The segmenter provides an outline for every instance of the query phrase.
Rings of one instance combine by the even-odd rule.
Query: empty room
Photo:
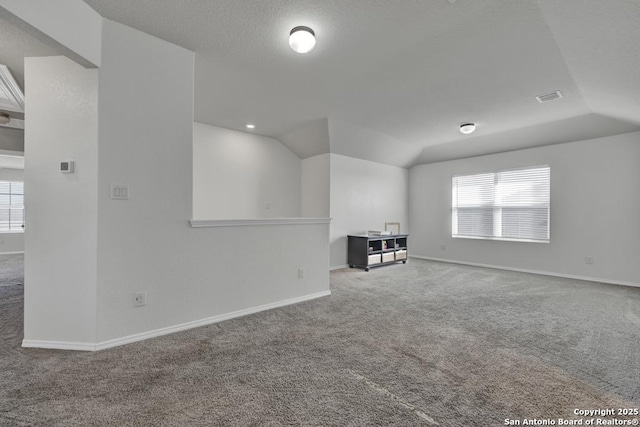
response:
[[[640,3],[634,0],[397,0],[0,0],[0,426],[372,426],[637,425],[640,421],[640,78]]]

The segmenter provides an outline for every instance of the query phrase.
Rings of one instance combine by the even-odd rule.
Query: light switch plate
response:
[[[130,198],[130,191],[128,186],[122,185],[112,185],[111,188],[111,199],[116,200],[129,200]]]

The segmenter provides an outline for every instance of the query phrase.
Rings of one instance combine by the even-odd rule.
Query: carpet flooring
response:
[[[573,409],[638,408],[640,404],[640,289],[411,259],[406,265],[387,266],[366,272],[349,268],[331,273],[332,296],[95,353],[20,348],[22,329],[22,286],[0,287],[0,425],[75,426],[98,425],[137,426],[505,426],[505,420],[576,418]]]
[[[0,254],[0,286],[7,286],[22,285],[24,280],[24,254]]]

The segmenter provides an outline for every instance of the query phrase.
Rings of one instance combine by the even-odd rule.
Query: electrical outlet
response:
[[[146,292],[139,292],[134,294],[134,307],[139,307],[146,306],[147,302],[147,298]]]
[[[270,210],[271,208],[271,204],[272,203],[268,202],[266,203],[265,204],[265,210]]]
[[[303,279],[305,276],[305,269],[299,267],[298,270],[298,277],[299,279]]]
[[[442,251],[446,250],[446,246],[447,245],[444,244],[440,245],[441,250],[444,250]]]
[[[594,264],[594,257],[590,256],[586,256],[585,259],[585,263],[588,264]]]

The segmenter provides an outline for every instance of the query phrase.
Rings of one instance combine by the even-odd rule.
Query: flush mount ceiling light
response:
[[[474,123],[465,123],[460,126],[460,132],[464,134],[470,134],[475,131],[476,127]]]
[[[310,28],[305,26],[297,26],[291,30],[289,40],[289,44],[292,49],[296,52],[301,53],[307,53],[314,49],[316,42],[315,35],[314,31]]]
[[[9,115],[5,113],[0,113],[0,125],[8,124],[10,121],[11,120]]]

